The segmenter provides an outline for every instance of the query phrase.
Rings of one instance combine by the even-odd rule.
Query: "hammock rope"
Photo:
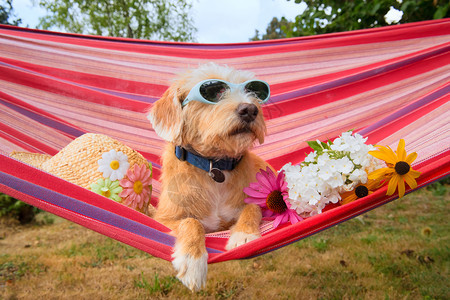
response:
[[[352,129],[366,137],[371,144],[396,145],[399,139],[405,139],[408,152],[414,151],[419,154],[413,168],[423,173],[418,180],[419,188],[450,174],[450,18],[364,30],[300,38],[233,44],[202,44],[159,42],[58,33],[0,25],[0,191],[28,203],[166,260],[170,260],[174,241],[169,229],[143,214],[7,156],[12,150],[53,155],[77,137],[88,132],[105,134],[126,144],[141,153],[154,166],[153,203],[157,202],[160,191],[160,157],[164,143],[154,132],[144,114],[167,88],[172,78],[181,71],[211,61],[254,72],[257,77],[270,83],[272,96],[264,108],[268,131],[265,143],[256,147],[253,151],[278,169],[287,162],[300,163],[310,151],[305,141],[333,139],[343,132]],[[229,251],[224,250],[229,232],[208,234],[206,240],[210,263],[252,257],[266,253],[345,221],[393,200],[396,196],[387,196],[385,187],[368,196],[292,225],[281,226],[275,230],[265,232],[261,238]]]

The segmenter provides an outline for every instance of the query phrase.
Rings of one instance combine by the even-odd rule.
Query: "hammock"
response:
[[[254,72],[258,78],[271,83],[272,97],[263,109],[269,131],[265,143],[253,150],[277,169],[288,162],[300,163],[310,151],[305,141],[333,139],[343,132],[352,129],[368,138],[368,143],[395,146],[400,138],[406,139],[407,152],[416,151],[419,157],[412,167],[423,173],[418,179],[419,188],[450,174],[450,100],[450,18],[373,29],[290,39],[223,45],[159,42],[58,33],[0,25],[0,191],[23,201],[166,260],[170,260],[174,238],[168,234],[169,229],[143,214],[9,157],[13,150],[53,155],[78,136],[88,132],[105,134],[122,142],[143,154],[154,166],[153,202],[157,201],[160,190],[160,157],[164,143],[153,131],[144,113],[164,92],[174,75],[187,68],[211,61]],[[206,242],[210,263],[257,256],[294,242],[394,200],[396,196],[387,196],[385,187],[370,195],[343,206],[337,207],[293,225],[285,225],[264,233],[261,238],[229,251],[224,250],[229,231],[207,235]]]

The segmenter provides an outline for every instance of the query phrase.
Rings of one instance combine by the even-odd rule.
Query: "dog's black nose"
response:
[[[237,108],[237,112],[241,120],[245,122],[249,123],[255,120],[258,114],[258,108],[256,105],[247,103],[240,103]]]

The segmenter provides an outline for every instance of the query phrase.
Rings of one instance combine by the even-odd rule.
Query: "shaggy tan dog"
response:
[[[261,219],[261,212],[258,206],[244,203],[245,195],[242,189],[256,180],[255,175],[261,169],[265,169],[269,165],[257,156],[249,152],[256,140],[263,144],[266,128],[261,109],[261,102],[268,99],[271,93],[267,84],[253,79],[254,75],[248,72],[235,70],[225,66],[206,64],[179,77],[153,106],[148,116],[157,134],[169,142],[162,156],[162,189],[155,215],[155,219],[173,230],[176,240],[173,256],[173,264],[178,273],[177,277],[192,290],[200,289],[206,283],[207,263],[208,256],[205,246],[205,233],[231,229],[231,236],[225,248],[230,249],[260,237],[259,227]]]

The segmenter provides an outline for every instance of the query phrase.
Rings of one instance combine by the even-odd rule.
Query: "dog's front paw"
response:
[[[200,290],[206,283],[207,269],[207,264],[208,254],[206,253],[202,254],[200,257],[196,258],[187,253],[183,253],[179,250],[177,250],[172,255],[173,259],[172,263],[174,267],[178,272],[177,277],[182,283],[192,291]]]
[[[241,232],[236,232],[232,233],[228,241],[226,246],[226,250],[230,250],[234,248],[261,237],[261,235],[259,234],[252,234]]]

